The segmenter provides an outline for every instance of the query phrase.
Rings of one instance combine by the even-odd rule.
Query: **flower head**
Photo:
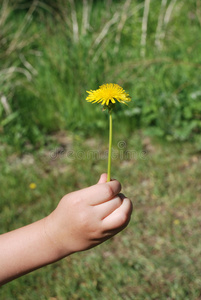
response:
[[[29,186],[29,188],[33,190],[34,189],[36,189],[36,184],[34,183],[30,183]]]
[[[175,224],[173,225],[179,225],[180,224],[180,220],[176,219],[175,219],[173,223]]]
[[[117,84],[108,83],[110,84],[108,84],[104,84],[99,87],[99,88],[100,89],[87,91],[88,95],[89,94],[87,98],[86,97],[86,101],[94,103],[101,103],[103,106],[111,108],[111,105],[115,104],[116,102],[117,101],[124,104],[128,104],[126,102],[132,101],[128,93],[126,93],[124,89]]]

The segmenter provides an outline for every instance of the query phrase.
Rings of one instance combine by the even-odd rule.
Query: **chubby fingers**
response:
[[[119,228],[119,231],[127,226],[128,222],[129,223],[132,212],[133,206],[132,208],[132,203],[129,198],[124,197],[120,206],[118,207],[104,218],[102,221],[103,230],[108,231],[114,230],[118,230]]]
[[[121,184],[116,180],[115,180],[108,182],[104,183],[100,183],[92,186],[88,188],[84,189],[84,194],[86,199],[88,199],[88,201],[89,205],[93,206],[98,205],[114,198],[121,190]]]
[[[101,220],[102,220],[108,216],[114,211],[122,205],[122,199],[125,197],[121,194],[119,194],[114,197],[114,198],[110,200],[95,206],[94,205],[94,210],[95,208],[97,214]]]

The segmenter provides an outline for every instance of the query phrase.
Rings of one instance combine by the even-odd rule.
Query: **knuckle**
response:
[[[105,193],[107,198],[109,199],[113,198],[114,195],[118,194],[121,190],[121,186],[120,182],[119,182],[115,180],[115,181],[110,182],[109,184],[105,185]]]
[[[72,212],[75,212],[81,210],[79,209],[81,206],[81,200],[79,197],[75,199],[73,199],[73,202],[72,200],[70,204]]]
[[[121,183],[119,181],[115,180],[114,182],[115,184],[115,188],[118,194],[121,190]]]
[[[111,185],[106,185],[105,192],[106,197],[109,199],[111,199],[113,197],[114,193],[113,189]]]

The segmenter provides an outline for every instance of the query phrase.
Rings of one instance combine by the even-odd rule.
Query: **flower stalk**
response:
[[[107,177],[107,181],[108,183],[111,179],[111,164],[112,148],[112,110],[109,110],[109,144],[108,159],[108,168]]]
[[[86,99],[86,101],[93,103],[100,103],[103,107],[103,111],[107,109],[109,113],[109,143],[108,160],[108,164],[107,181],[108,183],[111,179],[111,168],[112,146],[112,112],[117,102],[122,103],[127,105],[128,104],[126,103],[131,101],[129,94],[125,92],[125,90],[117,84],[113,84],[111,83],[109,84],[104,84],[99,87],[99,88],[100,89],[87,91],[88,95]]]

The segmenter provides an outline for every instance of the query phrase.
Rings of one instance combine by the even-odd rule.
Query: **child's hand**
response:
[[[121,189],[121,185],[118,181],[114,180],[106,183],[107,174],[102,174],[98,184],[66,195],[61,200],[57,207],[46,219],[46,232],[52,242],[53,246],[58,253],[59,257],[63,257],[75,252],[88,249],[97,245],[108,239],[126,227],[129,222],[132,210],[132,204],[130,200],[123,195],[119,193]]]
[[[85,189],[71,193],[63,197],[54,211],[47,217],[31,224],[0,235],[0,285],[32,271],[54,262],[74,252],[88,249],[101,243],[114,235],[126,227],[130,219],[132,208],[131,201],[120,194],[121,186],[119,182],[115,180],[106,183],[106,174],[103,174],[97,184]]]
[[[48,264],[52,263],[74,252],[85,250],[95,246],[101,243],[114,235],[126,227],[130,219],[132,208],[131,201],[119,193],[121,189],[120,183],[115,180],[106,183],[107,174],[103,174],[100,179],[98,184],[64,196],[55,210],[48,216],[36,222],[1,235],[0,236],[0,285]]]

